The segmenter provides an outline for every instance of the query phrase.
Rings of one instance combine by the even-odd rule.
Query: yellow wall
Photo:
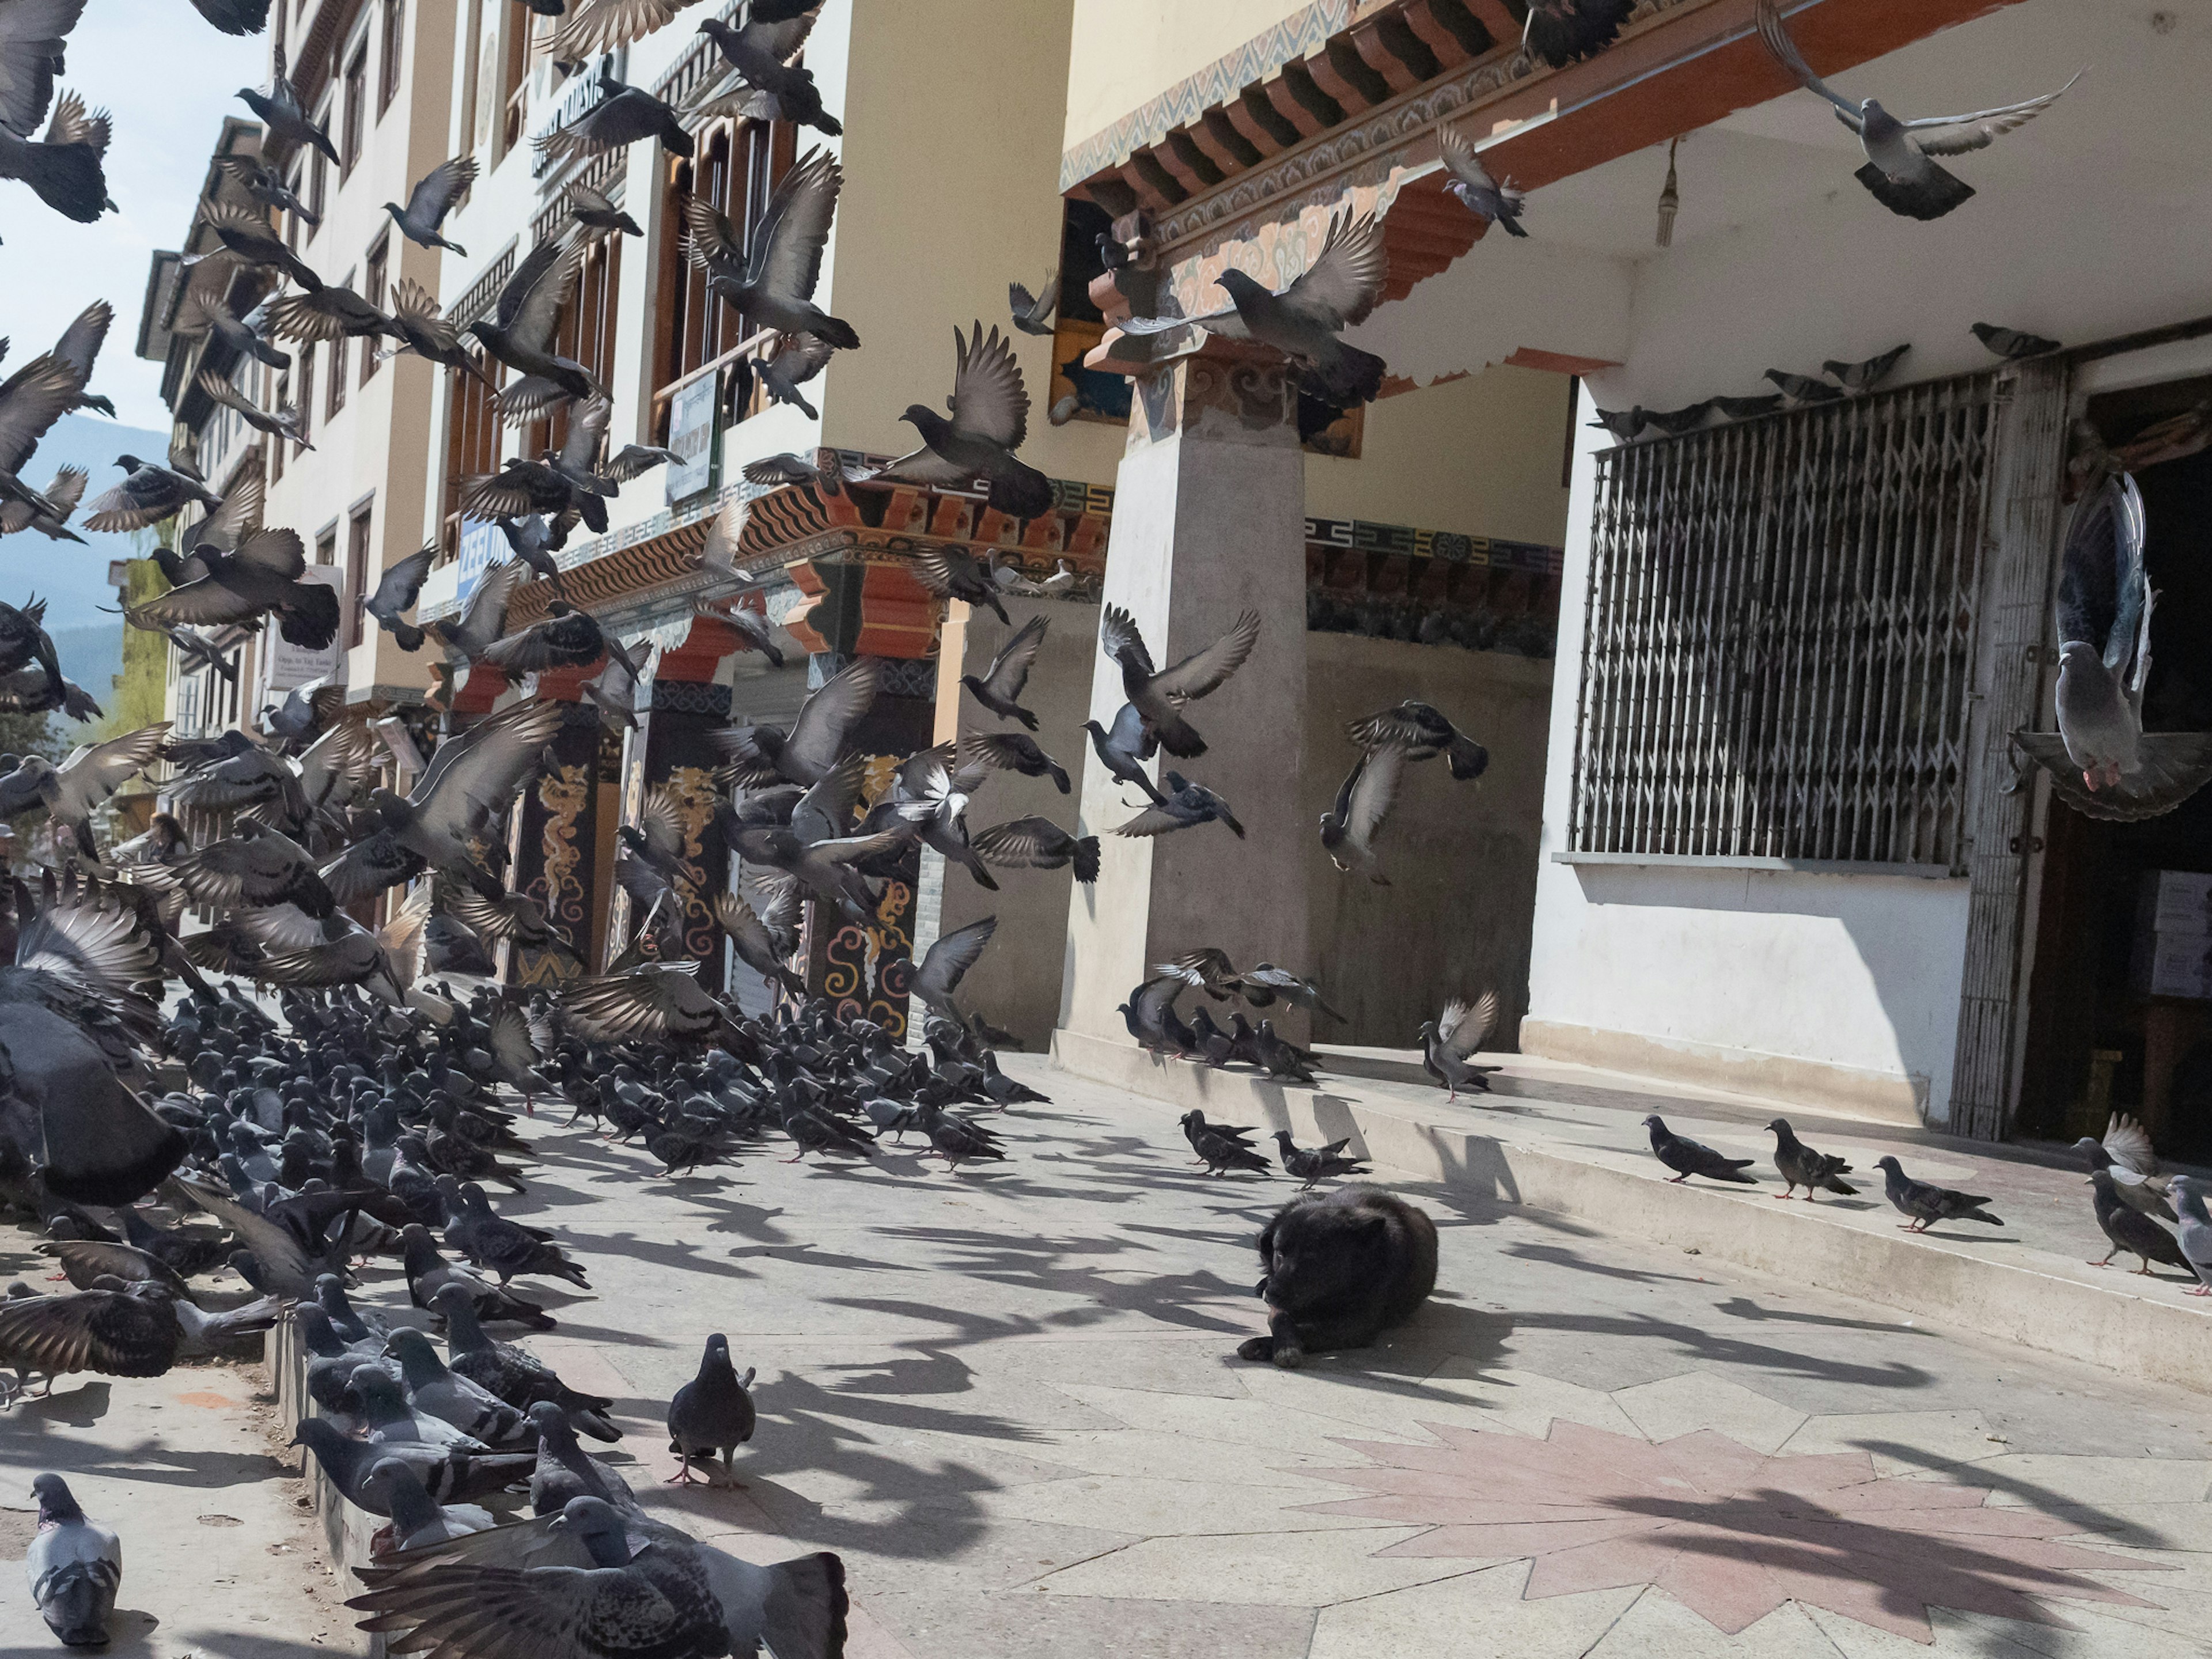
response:
[[[1560,374],[1498,365],[1483,374],[1383,399],[1368,408],[1362,458],[1351,460],[1310,454],[1306,461],[1307,512],[1314,516],[1361,519],[1561,546],[1564,542],[1568,493],[1562,482],[1570,380]]]
[[[1302,9],[1308,0],[1074,0],[1073,40],[1061,151],[1071,148],[1218,58],[1226,56],[1283,18]],[[1042,9],[1052,0],[1037,0]]]

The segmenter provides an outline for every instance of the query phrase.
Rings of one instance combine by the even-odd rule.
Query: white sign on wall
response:
[[[671,400],[669,447],[679,459],[665,468],[666,501],[672,506],[709,490],[714,483],[717,419],[720,398],[720,380],[719,374],[704,374],[678,391]]]
[[[457,602],[465,607],[486,570],[503,558],[507,544],[503,531],[492,520],[463,520],[455,575]]]
[[[264,625],[264,653],[268,663],[266,689],[272,693],[287,691],[313,680],[340,675],[343,660],[344,612],[345,599],[343,572],[336,565],[308,565],[300,580],[325,586],[337,593],[341,621],[329,644],[319,650],[308,650],[283,639],[277,616],[270,616]]]

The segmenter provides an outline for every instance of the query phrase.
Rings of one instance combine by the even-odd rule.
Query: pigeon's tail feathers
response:
[[[1711,1171],[1711,1178],[1744,1184],[1759,1184],[1756,1178],[1744,1172],[1744,1167],[1751,1160],[1725,1160],[1729,1167]]]
[[[340,608],[336,589],[319,584],[297,583],[281,610],[280,632],[286,641],[307,650],[323,650],[336,638],[340,616]]]
[[[842,1558],[825,1551],[768,1567],[773,1583],[767,1595],[761,1634],[778,1659],[836,1659],[845,1652],[849,1603]]]
[[[843,319],[825,313],[811,322],[811,331],[830,345],[840,349],[852,350],[860,349],[860,338],[854,328]]]
[[[1860,1189],[1856,1186],[1830,1174],[1824,1177],[1821,1184],[1824,1190],[1841,1195],[1856,1195]]]
[[[1493,221],[1512,238],[1527,239],[1530,234],[1519,223],[1519,216],[1517,210],[1508,212],[1500,212]]]
[[[88,144],[31,143],[21,146],[23,179],[51,209],[76,222],[88,223],[98,220],[106,206],[107,194],[100,153]]]
[[[181,1164],[190,1147],[184,1136],[137,1099],[111,1073],[98,1070],[66,1087],[50,1089],[40,1109],[47,1155],[42,1171],[46,1186],[55,1195],[72,1202],[112,1206],[130,1204],[154,1189]]]
[[[2005,1224],[2001,1218],[1978,1209],[1966,1212],[1957,1218],[1973,1220],[1984,1223],[1992,1226],[2002,1227]]]
[[[568,1418],[573,1428],[595,1440],[605,1443],[617,1442],[623,1437],[621,1431],[614,1425],[603,1411],[573,1411]]]
[[[1077,840],[1073,860],[1074,878],[1079,883],[1089,884],[1097,881],[1100,868],[1100,842],[1097,836],[1085,836]]]
[[[1316,374],[1331,402],[1346,408],[1372,402],[1378,395],[1388,366],[1381,357],[1340,342],[1326,361],[1316,365]]]
[[[1879,202],[1895,214],[1925,222],[1943,217],[1977,193],[1972,188],[1940,166],[1928,161],[1923,177],[1911,181],[1898,181],[1869,162],[1857,169],[1855,176]]]
[[[104,1560],[79,1559],[55,1570],[46,1582],[40,1610],[56,1636],[67,1646],[94,1646],[105,1644],[109,1638],[105,1621],[113,1601],[119,1580],[118,1570]]]

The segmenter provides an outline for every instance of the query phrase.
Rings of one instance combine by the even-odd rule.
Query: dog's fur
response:
[[[1425,1212],[1378,1187],[1357,1183],[1323,1196],[1302,1194],[1276,1213],[1257,1243],[1266,1275],[1256,1288],[1271,1310],[1270,1334],[1243,1343],[1237,1355],[1246,1360],[1271,1360],[1280,1368],[1297,1368],[1306,1353],[1367,1346],[1384,1330],[1406,1322],[1435,1287],[1438,1235]]]

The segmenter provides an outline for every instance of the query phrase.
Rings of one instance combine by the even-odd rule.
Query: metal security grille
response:
[[[1571,848],[1583,854],[1781,860],[1963,872],[1968,731],[1978,590],[1990,489],[1995,377],[1977,374],[1615,448],[1600,458],[1581,682]]]

